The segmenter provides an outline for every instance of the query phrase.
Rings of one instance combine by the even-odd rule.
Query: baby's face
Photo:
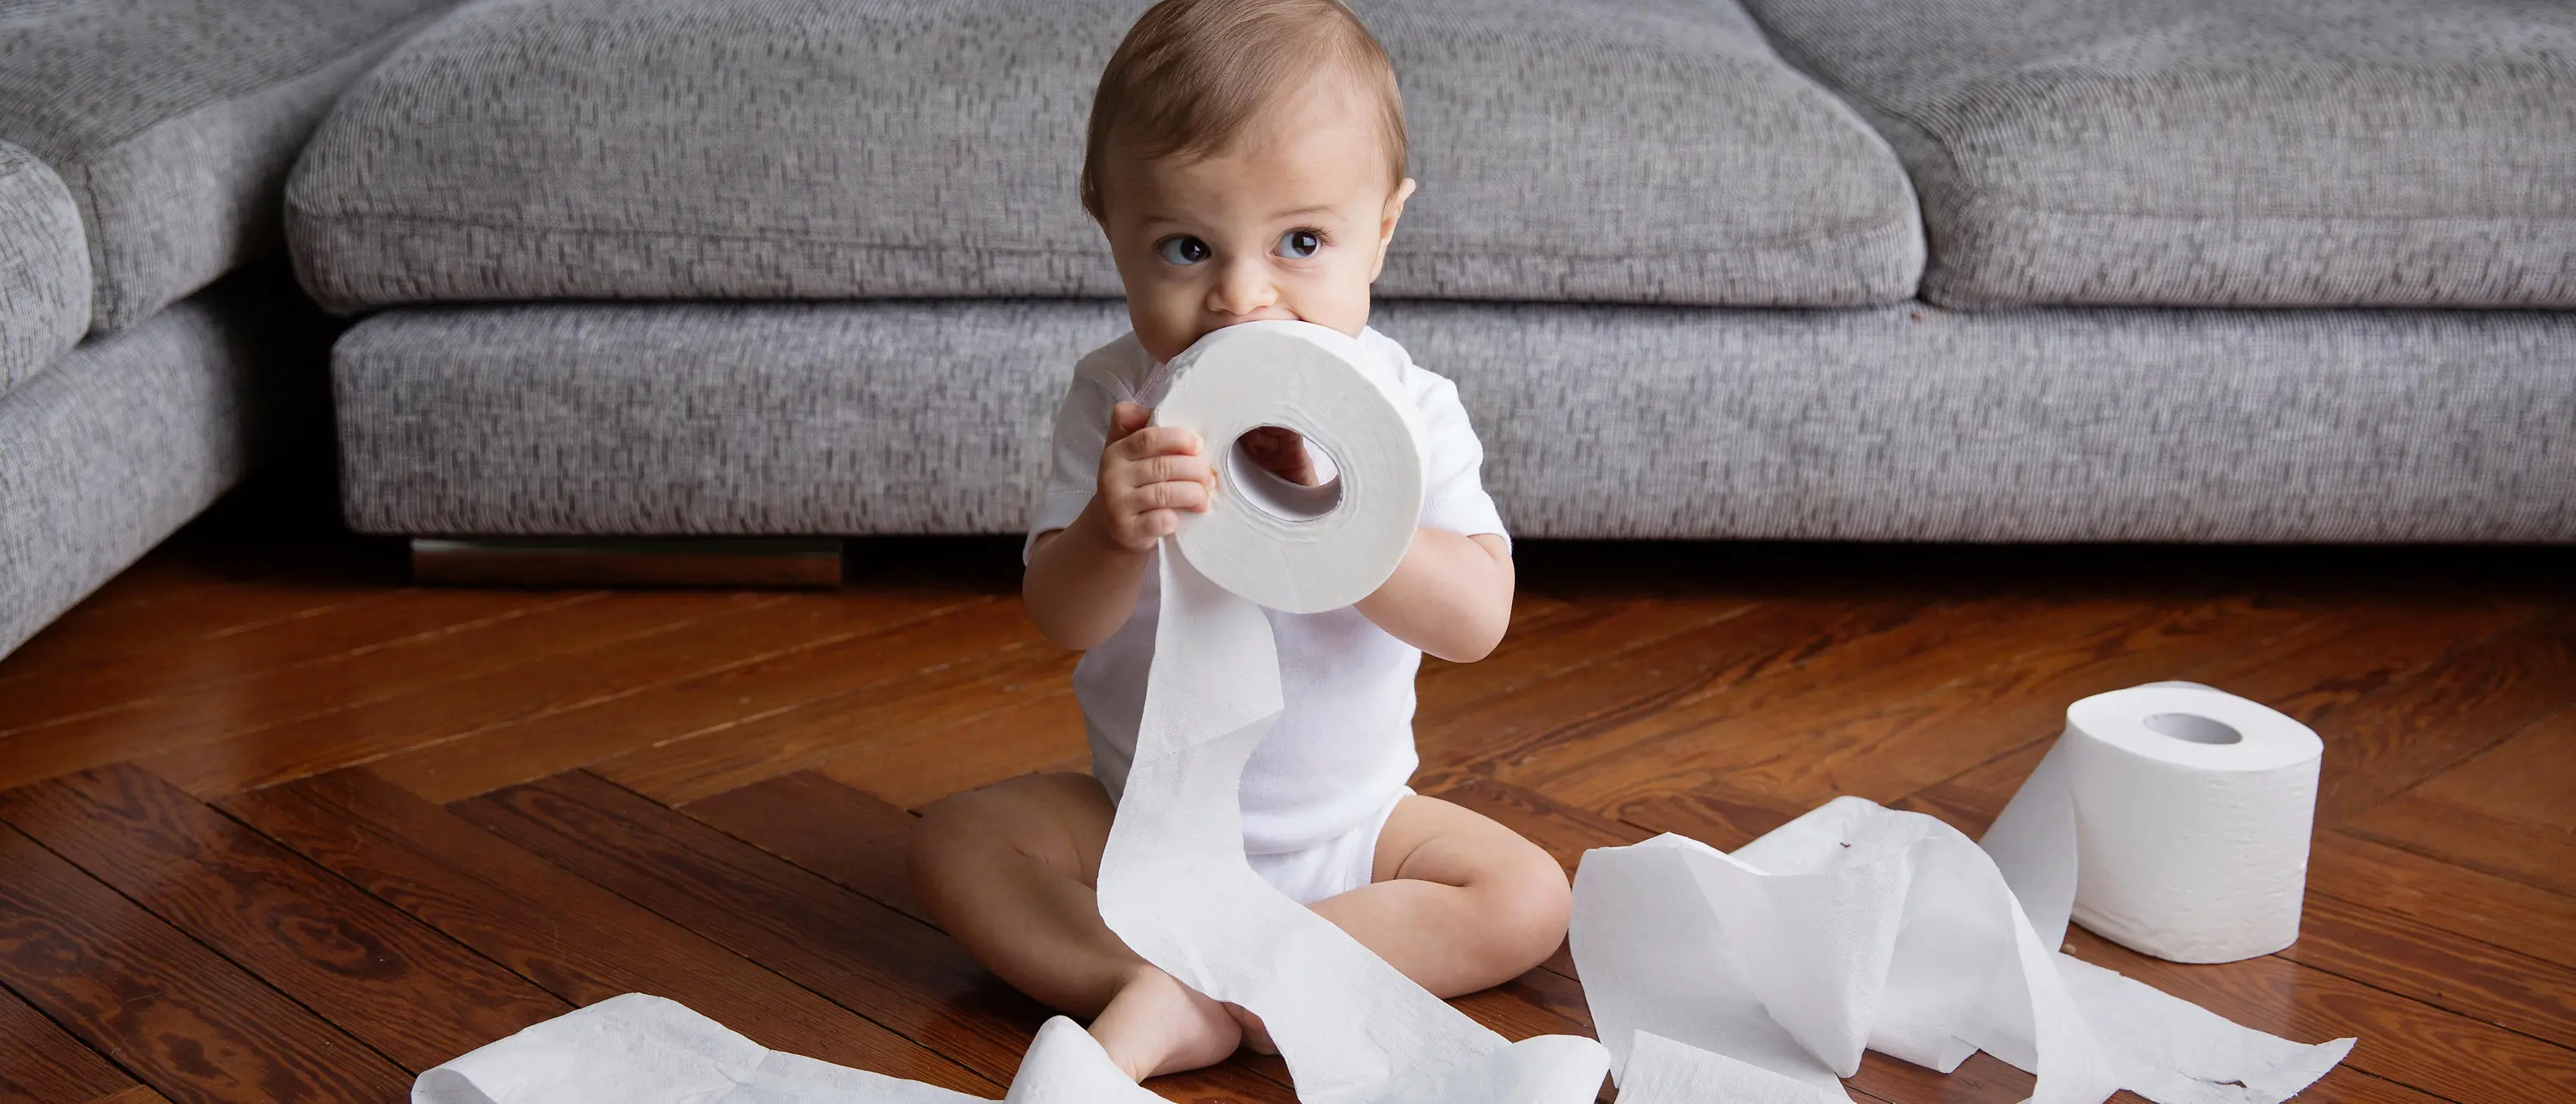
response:
[[[1356,336],[1369,320],[1369,292],[1413,181],[1389,189],[1390,172],[1374,120],[1362,100],[1324,83],[1313,92],[1286,100],[1257,118],[1246,135],[1222,153],[1189,163],[1128,157],[1113,144],[1100,174],[1101,220],[1126,290],[1134,333],[1156,360],[1169,360],[1211,330],[1259,320],[1304,320]]]

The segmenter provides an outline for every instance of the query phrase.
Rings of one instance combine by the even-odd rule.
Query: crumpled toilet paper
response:
[[[1717,1100],[1848,1101],[1839,1079],[1856,1071],[1865,1048],[1947,1073],[1978,1049],[2035,1075],[2033,1104],[2096,1104],[2122,1087],[2163,1104],[2272,1104],[2295,1094],[2342,1060],[2354,1039],[2305,1046],[2246,1028],[2138,982],[2058,953],[2070,912],[2087,896],[2116,903],[2133,939],[2154,945],[2286,945],[2295,932],[2319,750],[2313,733],[2262,707],[2201,686],[2162,684],[2088,698],[2071,708],[2068,734],[2018,793],[1982,847],[1940,820],[1840,797],[1730,854],[1676,835],[1586,854],[1577,876],[1571,945],[1600,1036],[1613,1053],[1624,1104]],[[2170,738],[2147,720],[2179,711],[2243,729],[2249,748],[2212,752],[2215,730],[2181,720],[2159,723],[2192,735]],[[2093,797],[2109,814],[2078,827],[2083,794],[2126,788],[2126,798]],[[2079,837],[2084,863],[2112,856],[2078,877]]]

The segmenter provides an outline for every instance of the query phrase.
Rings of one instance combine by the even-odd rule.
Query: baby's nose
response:
[[[1234,265],[1225,271],[1210,295],[1209,307],[1219,313],[1241,315],[1276,305],[1277,299],[1275,285],[1254,265]]]

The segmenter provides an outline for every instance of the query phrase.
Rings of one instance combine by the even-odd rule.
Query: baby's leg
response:
[[[1419,984],[1444,998],[1477,991],[1516,977],[1554,954],[1566,934],[1572,896],[1562,868],[1544,850],[1483,815],[1435,798],[1408,795],[1391,813],[1376,842],[1373,884],[1320,901],[1312,906]]]
[[[1121,1069],[1138,1078],[1221,1062],[1240,1043],[1241,1028],[1220,1004],[1190,990],[1128,950],[1099,917],[1094,886],[1114,811],[1099,783],[1086,775],[1056,774],[1018,778],[941,800],[927,808],[908,841],[907,868],[913,892],[936,922],[997,976],[1050,1007],[1091,1021],[1090,1031]]]

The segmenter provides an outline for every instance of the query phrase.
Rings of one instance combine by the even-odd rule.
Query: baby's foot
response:
[[[1240,1025],[1243,1045],[1260,1054],[1276,1056],[1279,1052],[1261,1019],[1240,1005],[1226,1003],[1221,1006]]]
[[[1243,1030],[1222,1005],[1188,988],[1157,968],[1145,967],[1117,993],[1088,1029],[1116,1065],[1135,1079],[1202,1067],[1224,1060],[1242,1042]]]

